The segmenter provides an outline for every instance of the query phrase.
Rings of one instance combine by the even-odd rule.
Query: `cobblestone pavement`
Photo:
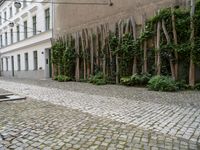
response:
[[[170,93],[159,93],[147,91],[143,89],[133,88],[126,88],[133,91],[143,92],[141,96],[138,100],[139,94],[135,97],[129,98],[124,98],[113,95],[112,97],[104,93],[104,96],[96,95],[96,93],[84,92],[73,91],[73,86],[71,91],[68,90],[61,87],[56,88],[54,84],[58,84],[54,82],[44,81],[41,82],[48,82],[49,86],[47,87],[42,86],[31,83],[30,85],[24,83],[10,82],[4,80],[0,80],[0,87],[1,87],[10,91],[39,100],[47,101],[56,104],[66,106],[70,108],[77,109],[83,112],[88,113],[94,116],[99,117],[103,117],[117,121],[123,123],[128,126],[133,126],[137,129],[140,128],[143,132],[151,135],[147,137],[152,137],[151,134],[149,133],[159,134],[173,138],[180,141],[178,145],[181,146],[185,144],[185,149],[199,149],[198,145],[200,144],[200,108],[198,104],[200,100],[199,92],[192,92]],[[115,90],[115,86],[106,86],[107,89],[110,89],[111,94]],[[192,147],[187,147],[191,145],[187,145],[185,143],[191,143]],[[84,84],[85,90],[87,90],[86,84]],[[116,86],[117,90],[122,86]],[[184,149],[182,146],[176,149]],[[156,96],[157,95],[158,97],[155,101]],[[109,91],[105,92],[109,94]],[[175,103],[172,103],[174,99]],[[193,105],[190,105],[192,101]],[[73,84],[71,83],[65,83],[68,84]],[[146,98],[145,100],[142,98]]]
[[[46,150],[53,149],[74,150],[78,149],[83,150],[93,149],[104,150],[114,150],[118,149],[131,150],[143,149],[147,150],[166,149],[179,149],[183,150],[188,149],[198,149],[197,144],[191,141],[185,140],[175,137],[168,136],[163,134],[141,129],[135,126],[92,115],[61,106],[51,104],[47,102],[36,101],[28,99],[27,100],[12,102],[4,102],[0,103],[0,150],[13,149],[19,150],[23,149],[25,150],[42,149]]]
[[[122,98],[139,101],[159,103],[160,104],[177,105],[185,107],[187,106],[198,107],[200,108],[200,92],[196,91],[186,91],[175,93],[173,93],[153,92],[143,88],[135,88],[115,85],[111,85],[97,86],[87,83],[73,82],[59,82],[51,80],[38,80],[24,79],[8,78],[4,78],[0,77],[0,80],[6,81],[17,82],[39,86],[44,87],[61,89],[67,91],[71,91],[83,93],[87,93],[91,95],[98,95],[111,97]]]

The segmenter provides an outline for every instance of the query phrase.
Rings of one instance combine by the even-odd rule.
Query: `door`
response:
[[[51,49],[45,49],[45,77],[47,78],[51,78],[52,76],[52,68],[51,53]]]
[[[11,61],[12,73],[13,78],[14,76],[14,56],[11,56]]]

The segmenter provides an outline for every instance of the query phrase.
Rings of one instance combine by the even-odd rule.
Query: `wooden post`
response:
[[[195,30],[194,27],[195,29],[194,25],[194,21],[195,5],[195,0],[191,0],[191,11],[190,13],[191,17],[190,15],[191,19],[190,27],[191,29],[191,34],[190,38],[191,44],[190,61],[189,76],[189,85],[192,87],[196,86],[195,85],[195,66],[194,64],[192,55],[194,46],[194,34]]]
[[[157,71],[157,75],[160,75],[161,73],[161,63],[160,48],[160,36],[161,32],[160,34],[161,30],[160,32],[161,28],[161,22],[159,21],[157,25],[157,47],[156,45],[157,51],[157,65],[156,63],[157,67],[156,65]]]
[[[91,70],[91,74],[94,75],[94,46],[93,35],[93,31],[91,28],[90,33],[90,58]]]
[[[166,38],[168,46],[171,42],[170,43],[170,38],[166,28],[164,19],[162,19],[162,28],[164,32],[165,38],[166,36]],[[170,56],[169,61],[170,59],[170,65],[172,77],[175,81],[176,78],[175,75],[175,72],[172,58]]]
[[[174,44],[177,45],[178,44],[177,35],[175,21],[174,8],[172,5],[171,9],[172,17],[172,24],[173,32]],[[178,56],[178,52],[175,51],[175,56],[176,60],[174,68],[175,72],[175,79],[178,79],[178,62],[179,64],[178,59],[179,59]]]
[[[80,79],[80,65],[79,67],[80,63],[79,55],[80,47],[79,40],[80,40],[79,36],[80,36],[78,32],[76,33],[75,46],[76,56],[77,54],[76,59],[76,70],[75,77],[76,81],[79,81]]]
[[[134,17],[131,17],[131,23],[133,31],[133,37],[135,41],[137,40],[137,36],[136,23]],[[135,54],[133,61],[132,74],[136,74],[137,72],[137,57]]]

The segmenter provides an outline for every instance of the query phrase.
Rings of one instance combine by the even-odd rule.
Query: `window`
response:
[[[7,14],[5,10],[4,15],[4,22],[6,22],[7,18]]]
[[[0,25],[2,25],[2,17],[0,15]]]
[[[7,46],[8,42],[7,36],[7,32],[5,32],[5,46]]]
[[[33,23],[33,35],[36,35],[37,31],[36,32],[37,28],[36,16],[35,15],[32,19]]]
[[[3,58],[1,58],[1,70],[4,71],[4,65]]]
[[[28,53],[26,53],[24,54],[25,60],[25,71],[28,71],[29,67],[28,60]]]
[[[27,21],[24,21],[24,38],[25,40],[28,36],[27,29]]]
[[[6,56],[6,71],[8,71],[8,58]]]
[[[49,8],[45,10],[45,29],[46,31],[50,29],[50,13]]]
[[[3,44],[2,41],[3,43],[2,39],[2,35],[0,35],[0,48],[4,47],[3,46]]]
[[[34,70],[37,70],[38,68],[38,58],[37,51],[34,51],[33,54],[34,59],[33,57],[34,64]]]
[[[20,40],[20,29],[18,24],[16,28],[17,28],[17,42],[21,41]]]
[[[10,32],[10,36],[11,40],[10,38],[11,41],[11,45],[13,42],[13,29],[11,29]]]
[[[16,8],[16,13],[18,13],[19,12],[19,8]]]
[[[23,0],[23,8],[27,6],[27,4],[26,0]]]
[[[18,54],[17,57],[18,70],[19,72],[21,69],[21,61],[20,54]]]
[[[12,5],[10,8],[10,18],[13,16]]]

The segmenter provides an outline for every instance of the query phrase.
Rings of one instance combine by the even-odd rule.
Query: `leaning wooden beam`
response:
[[[89,35],[90,39],[90,59],[91,71],[92,76],[94,73],[94,44],[93,35],[93,31],[91,28],[90,33],[90,37]]]
[[[117,52],[116,55],[116,84],[119,84],[119,57]],[[117,25],[118,31],[118,37],[119,41],[118,44],[118,48],[120,48],[121,40],[122,37],[121,32],[121,28],[122,20],[120,20]]]
[[[166,28],[165,22],[163,18],[162,21],[162,28],[167,41],[168,46],[171,42],[170,39],[170,37]],[[174,80],[176,79],[175,74],[174,65],[173,64],[173,60],[171,56],[170,59],[169,57],[171,71],[172,77]]]
[[[147,63],[147,58],[148,60],[147,55],[147,40],[145,40],[143,44],[143,48],[144,52],[142,53],[144,53],[143,57],[144,61],[143,59],[144,63],[144,66],[143,73],[147,73],[148,72]],[[146,27],[145,28],[146,25],[146,15],[142,15],[143,25],[143,29],[145,33]]]
[[[134,17],[131,17],[131,24],[133,32],[133,37],[135,42],[137,40],[137,36],[136,23]],[[132,74],[136,74],[137,72],[137,57],[135,54],[133,61]]]
[[[80,39],[80,35],[78,31],[76,34],[75,40],[75,44],[76,58],[76,70],[75,77],[76,81],[79,81],[80,79],[80,60],[79,56],[80,50],[80,45],[79,41]]]
[[[160,36],[161,32],[161,24],[160,20],[157,24],[157,46],[156,44],[157,52],[157,65],[156,63],[157,67],[156,65],[157,70],[155,71],[157,71],[157,75],[160,75],[161,73],[161,63],[160,48],[160,44],[161,36],[160,38],[161,34]]]
[[[85,35],[84,30],[83,28],[81,35],[81,42],[83,55],[83,59],[84,73],[84,80],[86,80],[86,59],[85,56],[86,58],[85,54],[86,56],[85,52],[86,54],[85,47],[85,42],[84,44],[85,40],[84,42]]]
[[[175,11],[173,6],[171,6],[172,21],[173,35],[174,40],[174,44],[177,45],[178,43],[177,34],[176,27],[175,23],[176,25],[175,21],[176,22],[174,11]],[[175,79],[179,78],[178,77],[178,63],[179,57],[178,56],[178,52],[175,51],[175,56],[176,60],[175,65]]]

